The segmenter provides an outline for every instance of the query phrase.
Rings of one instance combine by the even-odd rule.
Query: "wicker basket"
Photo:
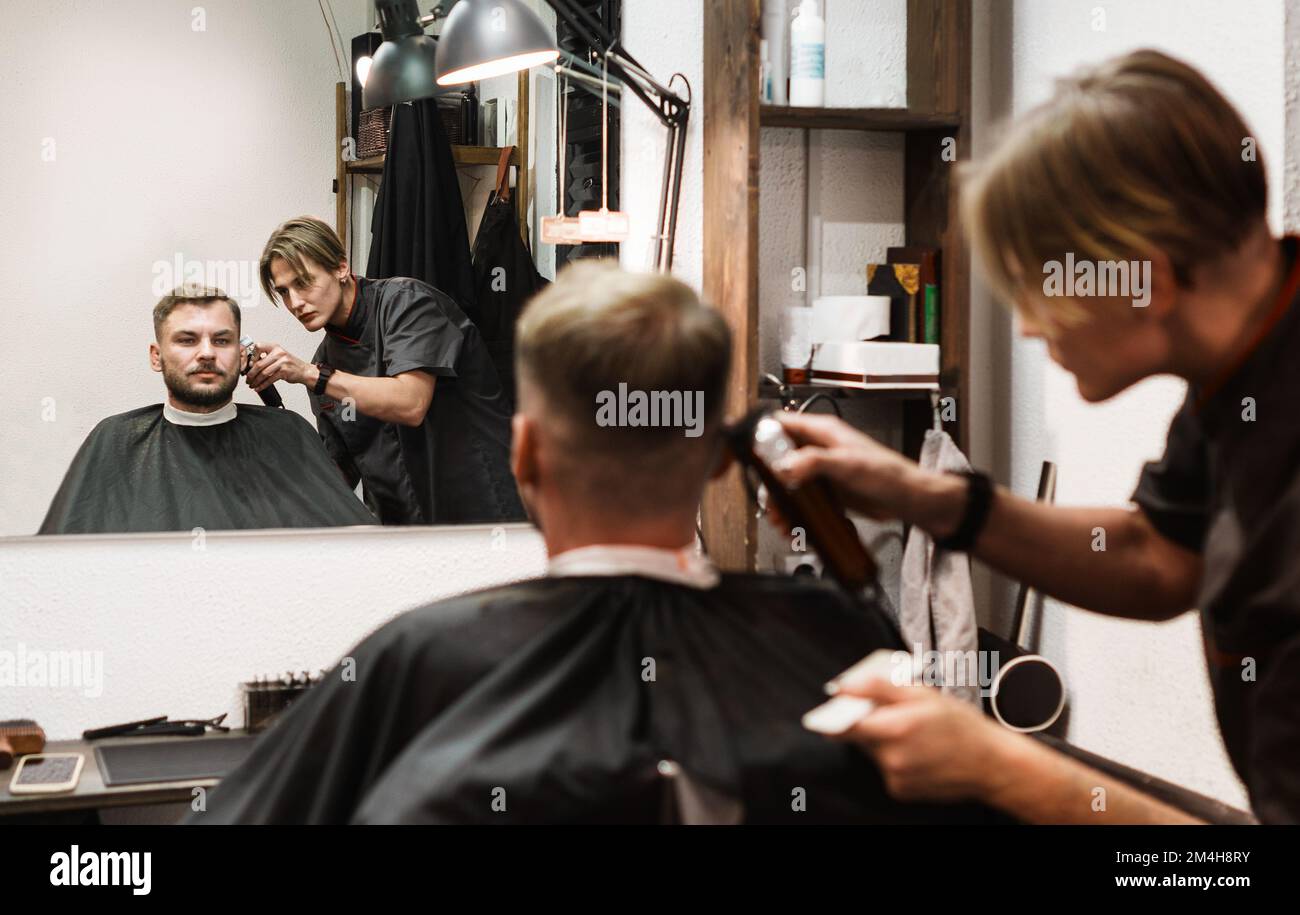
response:
[[[384,155],[387,149],[392,119],[392,107],[385,107],[361,111],[359,121],[359,136],[357,140],[357,157],[363,159]]]

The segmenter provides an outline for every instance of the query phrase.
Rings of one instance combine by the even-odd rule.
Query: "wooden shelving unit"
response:
[[[345,250],[349,250],[347,209],[350,204],[347,179],[350,174],[374,175],[383,173],[385,156],[348,160],[343,158],[343,141],[349,134],[349,114],[345,83],[338,82],[335,89],[336,127],[336,175],[335,182],[336,204],[336,230],[344,245]],[[516,110],[517,114],[517,141],[509,161],[516,169],[515,204],[521,235],[528,244],[528,210],[530,202],[529,126],[529,70],[519,73]],[[452,145],[453,160],[461,167],[496,166],[500,159],[502,147]]]
[[[958,115],[914,111],[907,109],[856,108],[809,108],[762,105],[760,109],[760,123],[762,127],[800,128],[891,132],[948,128],[953,129],[961,125]]]
[[[795,108],[760,105],[760,0],[712,0],[704,5],[704,71],[709,74],[703,91],[704,206],[704,294],[728,319],[735,343],[725,414],[738,417],[761,396],[758,353],[758,268],[760,131],[765,127],[898,132],[904,136],[903,183],[906,244],[932,246],[941,249],[941,396],[956,398],[956,419],[945,428],[963,448],[968,443],[966,397],[969,387],[969,253],[959,232],[953,171],[956,163],[943,157],[953,138],[958,162],[969,156],[971,0],[907,0],[907,105],[906,109]],[[703,533],[713,560],[726,569],[754,569],[757,525],[737,470],[707,490],[702,511]],[[928,393],[900,390],[893,399],[901,400],[904,450],[915,455],[933,416]],[[894,392],[863,392],[877,398]]]
[[[494,166],[498,164],[502,147],[452,145],[453,158],[459,166]],[[385,161],[383,155],[344,162],[346,173],[382,173]],[[517,167],[522,163],[517,146],[511,155],[510,164]]]

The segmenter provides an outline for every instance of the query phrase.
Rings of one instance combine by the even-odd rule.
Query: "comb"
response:
[[[15,756],[42,752],[45,744],[45,732],[34,720],[26,719],[0,720],[0,770],[9,768]]]

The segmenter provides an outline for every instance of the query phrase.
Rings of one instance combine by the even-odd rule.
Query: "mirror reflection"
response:
[[[5,486],[0,494],[0,535],[513,522],[527,519],[510,468],[514,321],[567,259],[618,254],[614,243],[556,245],[542,239],[544,221],[617,200],[618,94],[562,35],[558,60],[368,107],[384,71],[370,67],[382,44],[372,0],[301,0],[264,6],[220,1],[202,6],[125,1],[110,24],[90,20],[72,3],[53,3],[31,34],[1,38],[0,73],[17,90],[0,103],[0,114],[21,146],[1,188],[15,232],[0,257],[12,282],[5,306],[23,332],[23,344],[5,369]],[[555,17],[546,3],[530,2],[550,39],[556,41]],[[41,63],[49,46],[62,46],[59,68]]]

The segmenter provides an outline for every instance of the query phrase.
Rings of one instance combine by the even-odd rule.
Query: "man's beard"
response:
[[[191,383],[189,374],[197,374],[178,371],[164,362],[162,375],[167,388],[174,400],[181,404],[197,407],[208,407],[221,405],[230,399],[239,378],[238,373],[232,373],[228,376],[223,376],[220,383],[216,386],[199,387]],[[212,371],[221,371],[214,367]]]

